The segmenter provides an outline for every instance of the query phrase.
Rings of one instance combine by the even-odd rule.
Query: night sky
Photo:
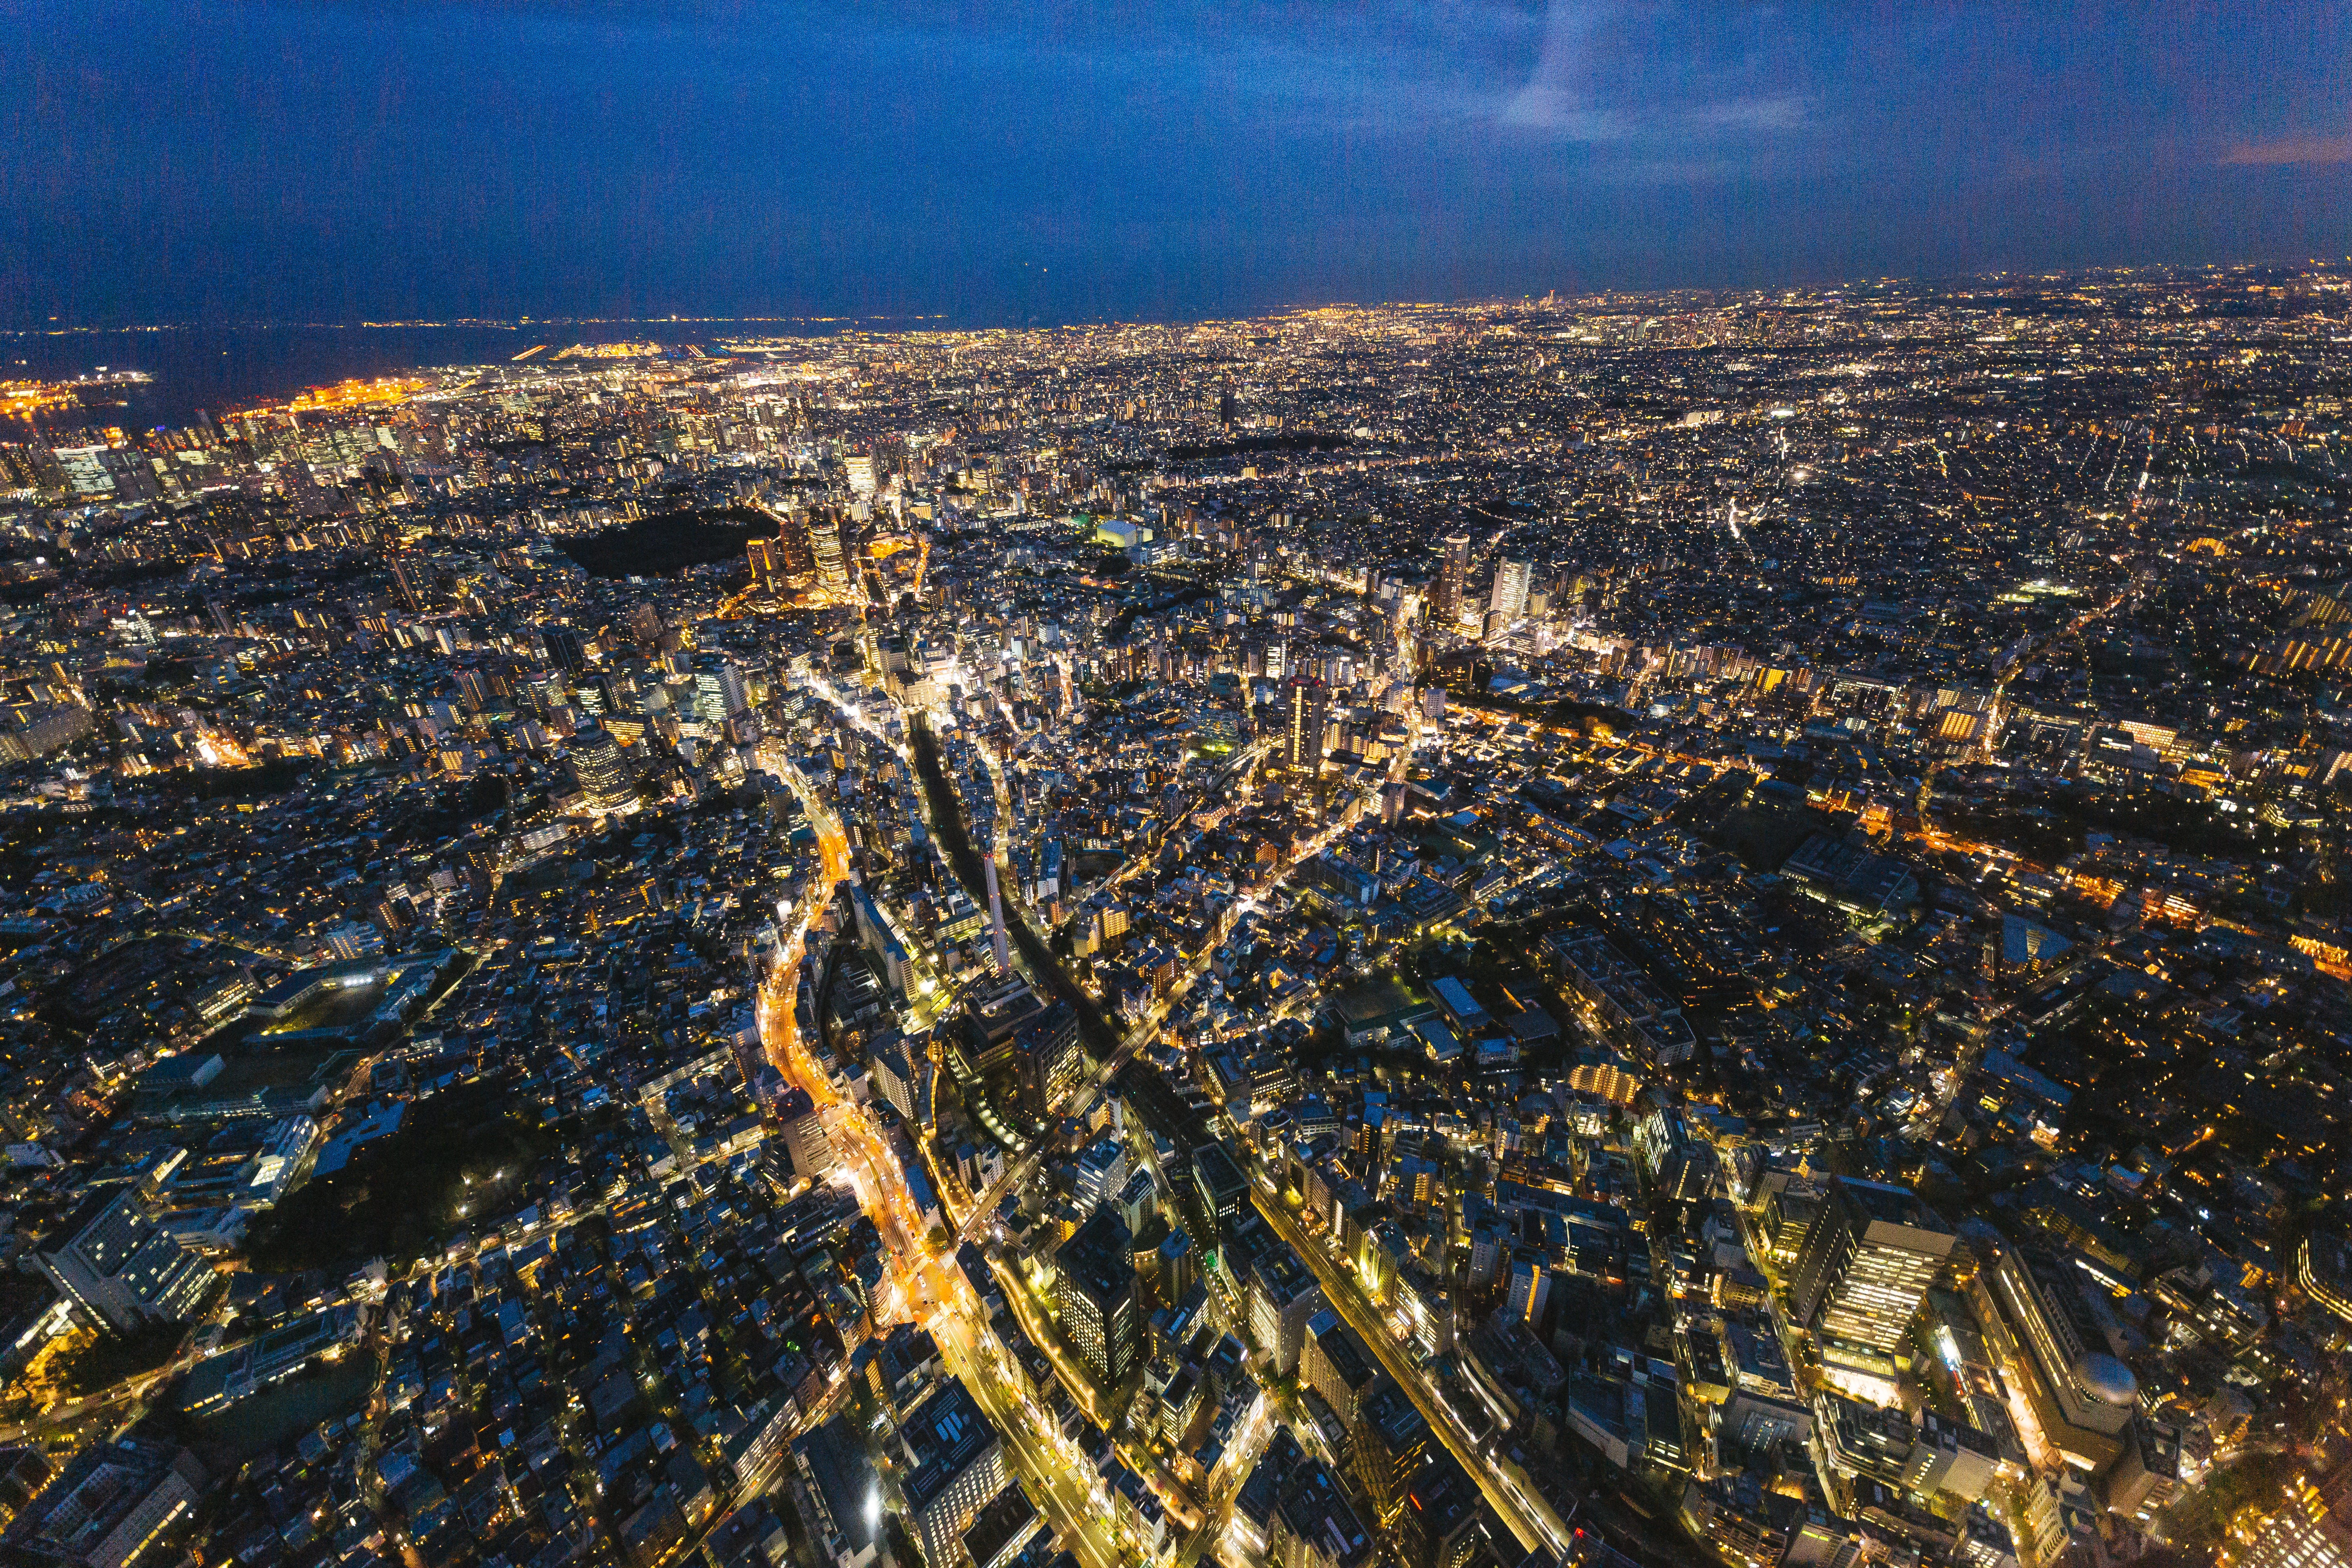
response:
[[[572,314],[939,314],[958,323],[1200,317],[1331,300],[1454,299],[1600,287],[1741,286],[2150,261],[2295,260],[2352,252],[2352,5],[2274,0],[2223,5],[1594,4],[1528,0],[984,5],[209,3],[0,0],[0,325]]]

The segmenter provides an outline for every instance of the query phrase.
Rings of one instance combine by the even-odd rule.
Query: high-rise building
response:
[[[1528,560],[1506,560],[1497,563],[1487,607],[1490,614],[1500,616],[1505,624],[1516,621],[1524,614],[1529,592],[1532,568]]]
[[[1795,1267],[1790,1289],[1793,1316],[1813,1331],[1825,1362],[1885,1377],[1895,1373],[1895,1359],[1926,1292],[1945,1266],[1958,1238],[1908,1189],[1861,1180],[1843,1179],[1830,1183]]]
[[[1199,1282],[1199,1254],[1182,1229],[1171,1229],[1159,1246],[1156,1261],[1156,1279],[1161,1304],[1174,1309]]]
[[[1075,1009],[1066,1001],[1057,1001],[1016,1028],[1013,1041],[1013,1057],[1023,1110],[1041,1121],[1084,1075],[1086,1058],[1079,1042],[1078,1021]]]
[[[569,742],[570,763],[574,780],[591,809],[604,813],[617,812],[636,797],[629,763],[609,733],[598,726],[579,731]]]
[[[2137,1405],[2137,1383],[2129,1368],[2093,1344],[2098,1328],[2081,1295],[2063,1276],[2072,1270],[2056,1261],[1972,1232],[1970,1240],[1979,1266],[1969,1289],[1990,1351],[2008,1386],[2021,1395],[2048,1445],[2085,1474],[2101,1470],[2124,1451]]]
[[[820,586],[835,595],[846,595],[853,586],[844,553],[839,521],[830,513],[812,509],[809,515],[808,540],[813,566]]]
[[[1459,1568],[1480,1554],[1483,1534],[1477,1528],[1484,1500],[1475,1484],[1443,1447],[1433,1447],[1419,1471],[1409,1479],[1392,1531],[1402,1568]]]
[[[961,1537],[977,1515],[1005,1485],[1008,1478],[1001,1438],[961,1381],[949,1376],[908,1413],[899,1426],[899,1435],[908,1453],[901,1484],[910,1528],[933,1568],[944,1568],[957,1562]]]
[[[786,583],[796,585],[803,584],[814,574],[815,567],[807,530],[789,516],[780,521],[779,532],[771,542],[771,556],[775,570]]]
[[[165,1528],[192,1512],[207,1481],[201,1465],[187,1449],[162,1441],[127,1437],[87,1447],[30,1500],[0,1537],[0,1556],[11,1563],[53,1565],[57,1568],[128,1568]]]
[[[1539,1323],[1548,1304],[1551,1284],[1551,1272],[1543,1252],[1533,1248],[1519,1248],[1511,1258],[1506,1310],[1511,1318],[1535,1324]]]
[[[1229,1233],[1247,1201],[1248,1178],[1225,1147],[1221,1142],[1208,1142],[1198,1147],[1191,1162],[1195,1192],[1201,1204],[1222,1236]]]
[[[541,636],[550,660],[557,668],[575,672],[584,668],[587,662],[584,641],[573,628],[560,626],[541,627]]]
[[[877,486],[876,459],[871,454],[851,454],[844,459],[848,485],[853,494],[870,500],[877,492]]]
[[[422,612],[425,603],[425,591],[429,584],[429,576],[406,552],[394,552],[390,560],[391,571],[404,604],[411,612]]]
[[[1301,674],[1287,681],[1283,689],[1283,724],[1280,756],[1283,768],[1293,774],[1313,774],[1319,770],[1329,714],[1328,689],[1314,678]]]
[[[1132,1172],[1114,1201],[1117,1211],[1131,1232],[1140,1233],[1160,1210],[1158,1184],[1149,1169],[1139,1169]]]
[[[1106,1205],[1069,1237],[1057,1255],[1055,1299],[1066,1331],[1096,1380],[1107,1388],[1118,1385],[1141,1352],[1141,1307],[1138,1298],[1131,1237],[1115,1210]]]
[[[1268,1549],[1265,1561],[1288,1568],[1368,1568],[1377,1556],[1377,1548],[1336,1478],[1322,1461],[1309,1458],[1286,1472],[1268,1521]]]
[[[2340,1568],[2352,1563],[2352,1464],[2347,1464],[2316,1485],[2300,1474],[2286,1484],[2284,1503],[2259,1524],[2231,1558],[2234,1568]]]
[[[742,668],[730,660],[721,662],[716,672],[720,704],[726,717],[732,718],[746,713],[751,708],[750,687]]]
[[[916,1121],[919,1074],[923,1070],[903,1039],[892,1039],[874,1047],[869,1055],[871,1079],[877,1093],[907,1121]]]
[[[778,1100],[774,1112],[783,1142],[797,1173],[821,1182],[839,1165],[823,1114],[806,1089],[794,1086]]]
[[[1076,1182],[1077,1203],[1089,1215],[1123,1190],[1129,1172],[1129,1158],[1124,1145],[1117,1137],[1105,1136],[1082,1152],[1077,1163]]]
[[[1309,1321],[1301,1348],[1300,1380],[1317,1391],[1345,1425],[1353,1426],[1360,1405],[1383,1373],[1358,1334],[1339,1320],[1336,1312],[1326,1309]]]
[[[1286,1376],[1297,1366],[1307,1323],[1326,1304],[1318,1283],[1294,1252],[1286,1248],[1263,1256],[1251,1271],[1248,1299],[1253,1332],[1259,1342],[1271,1350],[1275,1370]]]
[[[1422,1466],[1433,1445],[1431,1428],[1406,1392],[1394,1382],[1384,1378],[1360,1406],[1350,1436],[1351,1458],[1382,1530],[1393,1527],[1402,1508],[1407,1486]]]
[[[130,1185],[112,1185],[91,1191],[53,1232],[53,1242],[33,1254],[36,1264],[64,1295],[96,1322],[115,1332],[128,1334],[154,1324],[185,1320],[194,1314],[215,1277],[201,1257],[156,1226],[142,1212]]]
[[[1434,604],[1437,619],[1450,625],[1460,618],[1465,604],[1470,561],[1471,538],[1466,534],[1454,534],[1444,540],[1444,554]]]

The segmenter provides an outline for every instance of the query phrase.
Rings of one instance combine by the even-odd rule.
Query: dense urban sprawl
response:
[[[1541,1564],[2313,1564],[2352,1552],[2352,272],[2222,268],[1318,310],[1234,322],[545,347],[137,433],[80,424],[97,380],[0,387],[0,1559],[9,1563],[802,1568],[1508,1568]]]

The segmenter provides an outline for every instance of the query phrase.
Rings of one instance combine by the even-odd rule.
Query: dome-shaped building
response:
[[[2137,1405],[2137,1395],[2136,1376],[2128,1366],[2114,1356],[2100,1352],[2085,1352],[2075,1363],[2073,1370],[2077,1385],[2090,1396],[2110,1406],[2129,1409]]]

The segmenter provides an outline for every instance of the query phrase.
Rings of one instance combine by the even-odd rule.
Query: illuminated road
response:
[[[1319,1239],[1307,1234],[1277,1196],[1267,1194],[1262,1174],[1252,1181],[1259,1212],[1312,1269],[1330,1304],[1366,1343],[1408,1395],[1523,1546],[1533,1551],[1539,1543],[1564,1553],[1571,1540],[1567,1527],[1549,1503],[1504,1468],[1505,1463],[1482,1452],[1465,1425],[1399,1343],[1384,1320],[1362,1294],[1352,1273],[1339,1268]]]
[[[866,1108],[845,1100],[806,1050],[794,1013],[798,965],[808,923],[849,869],[845,837],[833,812],[796,776],[793,778],[819,839],[820,871],[791,939],[761,993],[759,1017],[763,1050],[784,1079],[806,1090],[824,1115],[831,1141],[863,1208],[883,1236],[888,1272],[875,1314],[877,1321],[918,1321],[930,1331],[950,1371],[962,1382],[1003,1437],[1010,1469],[1022,1478],[1058,1538],[1088,1568],[1120,1568],[1138,1555],[1121,1543],[1107,1499],[1097,1494],[1091,1469],[1030,1396],[1013,1392],[1025,1386],[1025,1377],[1007,1363],[971,1287],[958,1268],[930,1250],[899,1169]],[[830,1414],[839,1390],[827,1396],[818,1414]]]
[[[793,931],[760,995],[759,1020],[763,1049],[785,1079],[804,1089],[824,1113],[833,1145],[861,1205],[884,1236],[889,1272],[876,1311],[877,1323],[905,1318],[928,1327],[946,1361],[1003,1436],[1009,1459],[1058,1536],[1087,1568],[1118,1568],[1141,1554],[1114,1521],[1115,1510],[1087,1462],[1025,1389],[1026,1376],[1009,1363],[961,1270],[932,1252],[896,1160],[865,1108],[847,1102],[810,1055],[794,1011],[799,965],[808,924],[849,870],[845,837],[835,814],[794,771],[788,774],[819,837],[820,872]],[[1244,897],[1148,1013],[1122,1032],[1113,1051],[1074,1088],[1056,1113],[1083,1117],[1199,982],[1216,943],[1234,921],[1259,909],[1265,895],[1338,836],[1337,825],[1313,836],[1276,868],[1262,892]],[[1220,1539],[1248,1458],[1264,1441],[1271,1423],[1260,1411],[1230,1464],[1211,1478],[1197,1513],[1155,1463],[1137,1464],[1169,1506],[1171,1521],[1198,1521],[1179,1554],[1188,1563]],[[1058,1332],[1040,1321],[1019,1280],[1004,1287],[1024,1326],[1091,1415],[1101,1414],[1091,1381],[1067,1364]],[[1034,1150],[1011,1165],[952,1225],[954,1242],[976,1237],[1004,1195],[1033,1178],[1041,1152]],[[811,677],[808,686],[856,726],[908,755],[821,678]],[[927,819],[932,816],[929,791],[918,791]],[[999,799],[1000,820],[1009,821],[1009,800]]]

